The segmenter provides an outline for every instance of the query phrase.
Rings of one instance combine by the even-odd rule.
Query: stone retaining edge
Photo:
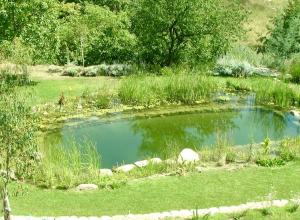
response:
[[[238,213],[243,212],[249,210],[256,210],[268,208],[273,207],[284,207],[291,203],[300,204],[300,199],[294,199],[288,200],[282,199],[284,200],[277,200],[257,202],[248,202],[248,203],[235,206],[228,206],[214,207],[206,209],[190,210],[176,210],[164,212],[144,214],[135,214],[110,216],[94,217],[82,217],[72,216],[50,217],[41,217],[19,216],[13,216],[11,220],[157,220],[177,218],[183,218],[181,219],[191,218],[196,215],[200,217],[207,215],[225,214]]]

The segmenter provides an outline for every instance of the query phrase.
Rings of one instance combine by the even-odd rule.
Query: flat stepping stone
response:
[[[79,185],[78,185],[76,189],[80,191],[88,191],[97,190],[98,188],[98,186],[94,184],[81,184]]]
[[[133,164],[126,164],[128,165],[124,165],[116,168],[117,173],[118,172],[122,172],[127,173],[131,171],[137,167]]]

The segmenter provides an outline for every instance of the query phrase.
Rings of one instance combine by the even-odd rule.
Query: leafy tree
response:
[[[273,24],[271,28],[269,28],[269,32],[266,36],[261,39],[263,45],[258,49],[262,52],[266,52],[271,53],[283,58],[289,58],[292,54],[300,52],[300,0],[291,0],[288,6],[283,13],[278,16],[273,20]]]
[[[140,0],[134,5],[132,22],[133,24],[133,31],[136,35],[138,39],[140,61],[152,64],[159,64],[163,66],[168,66],[174,63],[189,61],[212,61],[217,57],[225,52],[232,40],[236,39],[242,29],[242,22],[245,18],[245,14],[238,1],[210,0]]]
[[[130,22],[129,21],[126,13],[115,13],[106,8],[90,4],[87,4],[80,9],[80,13],[69,16],[65,18],[65,21],[61,27],[60,31],[61,51],[61,62],[64,63],[69,60],[90,65],[105,62],[111,63],[114,62],[124,62],[130,60],[134,57],[133,50],[135,42],[135,37],[129,31]]]
[[[35,63],[52,63],[56,61],[56,57],[58,53],[58,48],[59,42],[56,36],[58,24],[58,14],[59,8],[56,0],[34,0],[22,1],[0,0],[0,44],[6,41],[11,42],[11,51],[17,49],[15,43],[16,38],[24,48],[30,48],[32,59]]]
[[[12,93],[0,96],[0,167],[2,175],[1,176],[1,185],[3,204],[4,214],[5,220],[10,219],[11,209],[9,202],[8,186],[13,178],[14,173],[18,179],[26,177],[31,173],[34,163],[37,158],[37,148],[35,136],[36,128],[36,119],[31,110],[31,108],[27,107],[22,99],[18,97],[12,91]]]

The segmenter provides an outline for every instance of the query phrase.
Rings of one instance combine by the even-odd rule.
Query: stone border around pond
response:
[[[288,200],[284,199],[282,200],[276,200],[257,202],[249,202],[245,204],[242,204],[234,206],[229,206],[213,207],[205,209],[189,210],[176,210],[163,212],[144,214],[135,214],[110,216],[94,217],[60,216],[62,217],[40,217],[18,216],[13,216],[11,220],[156,220],[180,218],[181,219],[193,218],[194,216],[203,217],[208,215],[227,214],[240,213],[249,210],[260,210],[273,207],[282,208],[290,204],[300,204],[300,199],[292,199]]]
[[[193,164],[199,161],[200,161],[200,157],[198,153],[191,149],[187,148],[185,148],[179,153],[177,161],[170,159],[168,159],[164,161],[159,158],[153,158],[149,160],[146,160],[138,161],[132,164],[126,164],[118,167],[112,170],[110,169],[100,169],[99,172],[100,176],[107,177],[114,176],[113,171],[118,173],[123,172],[123,173],[127,173],[137,168],[143,168],[147,166],[152,164],[155,165],[160,164],[164,162],[168,164]],[[97,190],[98,186],[95,184],[83,183],[85,184],[80,184],[75,188],[79,191],[86,191]]]

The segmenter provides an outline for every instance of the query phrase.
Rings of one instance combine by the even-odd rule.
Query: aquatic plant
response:
[[[59,144],[48,146],[41,149],[43,157],[39,168],[33,180],[37,185],[48,188],[54,188],[67,189],[81,183],[86,182],[96,182],[97,178],[99,175],[100,160],[100,156],[93,145],[86,141],[82,144],[77,143],[74,141],[70,140],[66,145]]]

